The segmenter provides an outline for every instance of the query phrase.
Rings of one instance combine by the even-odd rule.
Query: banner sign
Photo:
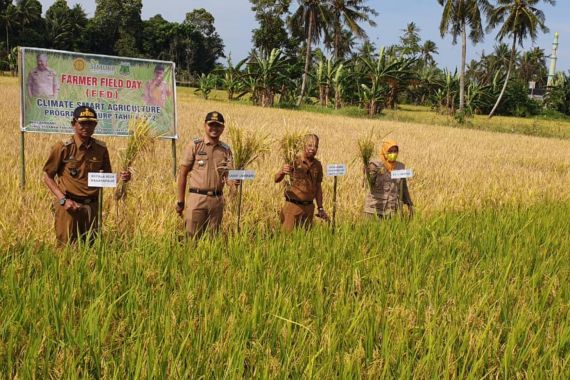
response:
[[[409,178],[413,177],[413,173],[412,169],[404,169],[402,170],[393,170],[391,173],[391,179],[400,179]]]
[[[344,164],[330,164],[328,165],[327,166],[327,176],[337,177],[346,175],[346,165]]]
[[[88,187],[95,187],[97,188],[102,187],[117,187],[117,177],[115,173],[108,173],[88,172]]]
[[[256,172],[254,171],[240,170],[230,170],[228,174],[228,179],[231,180],[251,180],[255,179]]]
[[[162,137],[176,139],[176,95],[174,63],[170,62],[85,54],[61,51],[31,48],[20,48],[21,112],[21,130],[25,132],[60,133],[74,133],[71,127],[72,113],[75,108],[82,105],[90,106],[97,112],[98,123],[94,134],[113,136],[128,136],[129,119],[140,117],[149,119],[151,125]]]

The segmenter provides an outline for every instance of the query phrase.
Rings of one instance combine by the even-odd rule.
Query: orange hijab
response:
[[[384,140],[382,144],[380,158],[384,166],[388,171],[388,172],[392,172],[395,168],[396,166],[396,162],[389,162],[387,159],[388,150],[393,147],[398,147],[398,145],[396,141],[392,140]]]

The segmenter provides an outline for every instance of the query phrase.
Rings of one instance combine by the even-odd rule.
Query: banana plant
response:
[[[364,67],[362,71],[365,83],[361,83],[360,90],[361,100],[364,100],[364,105],[371,117],[380,111],[383,105],[378,102],[382,99],[386,100],[390,106],[394,107],[398,93],[401,86],[411,80],[413,76],[412,65],[415,61],[414,59],[400,58],[386,54],[385,48],[381,48],[378,57],[359,57],[359,63]]]
[[[244,88],[244,84],[242,80],[243,73],[242,72],[242,66],[246,63],[247,59],[242,60],[234,67],[230,56],[227,61],[228,66],[223,72],[223,76],[220,81],[222,85],[227,91],[228,100],[233,101],[235,94],[240,93]]]
[[[218,76],[212,73],[206,74],[202,74],[198,79],[198,87],[195,91],[195,93],[201,93],[202,97],[207,100],[212,90],[216,88],[219,79]]]
[[[288,59],[283,56],[283,52],[279,49],[273,49],[267,57],[261,56],[255,52],[249,62],[250,72],[255,78],[257,83],[257,88],[260,96],[259,103],[262,107],[271,107],[274,105],[275,97],[281,90],[282,84],[290,80],[285,73],[289,64]]]

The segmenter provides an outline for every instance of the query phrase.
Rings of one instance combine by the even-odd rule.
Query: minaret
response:
[[[559,41],[559,34],[560,33],[556,32],[552,48],[552,52],[551,57],[549,73],[548,74],[547,87],[551,87],[554,85],[554,81],[556,72],[557,56]]]

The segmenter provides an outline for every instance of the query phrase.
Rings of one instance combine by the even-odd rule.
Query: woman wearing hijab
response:
[[[397,142],[392,140],[387,140],[383,142],[380,156],[380,160],[372,160],[365,169],[366,177],[368,181],[370,191],[366,198],[364,212],[365,216],[384,218],[392,216],[402,209],[402,204],[406,204],[408,208],[410,217],[413,216],[413,204],[409,193],[406,179],[392,179],[391,176],[392,171],[405,169],[405,165],[397,160],[399,149]]]

